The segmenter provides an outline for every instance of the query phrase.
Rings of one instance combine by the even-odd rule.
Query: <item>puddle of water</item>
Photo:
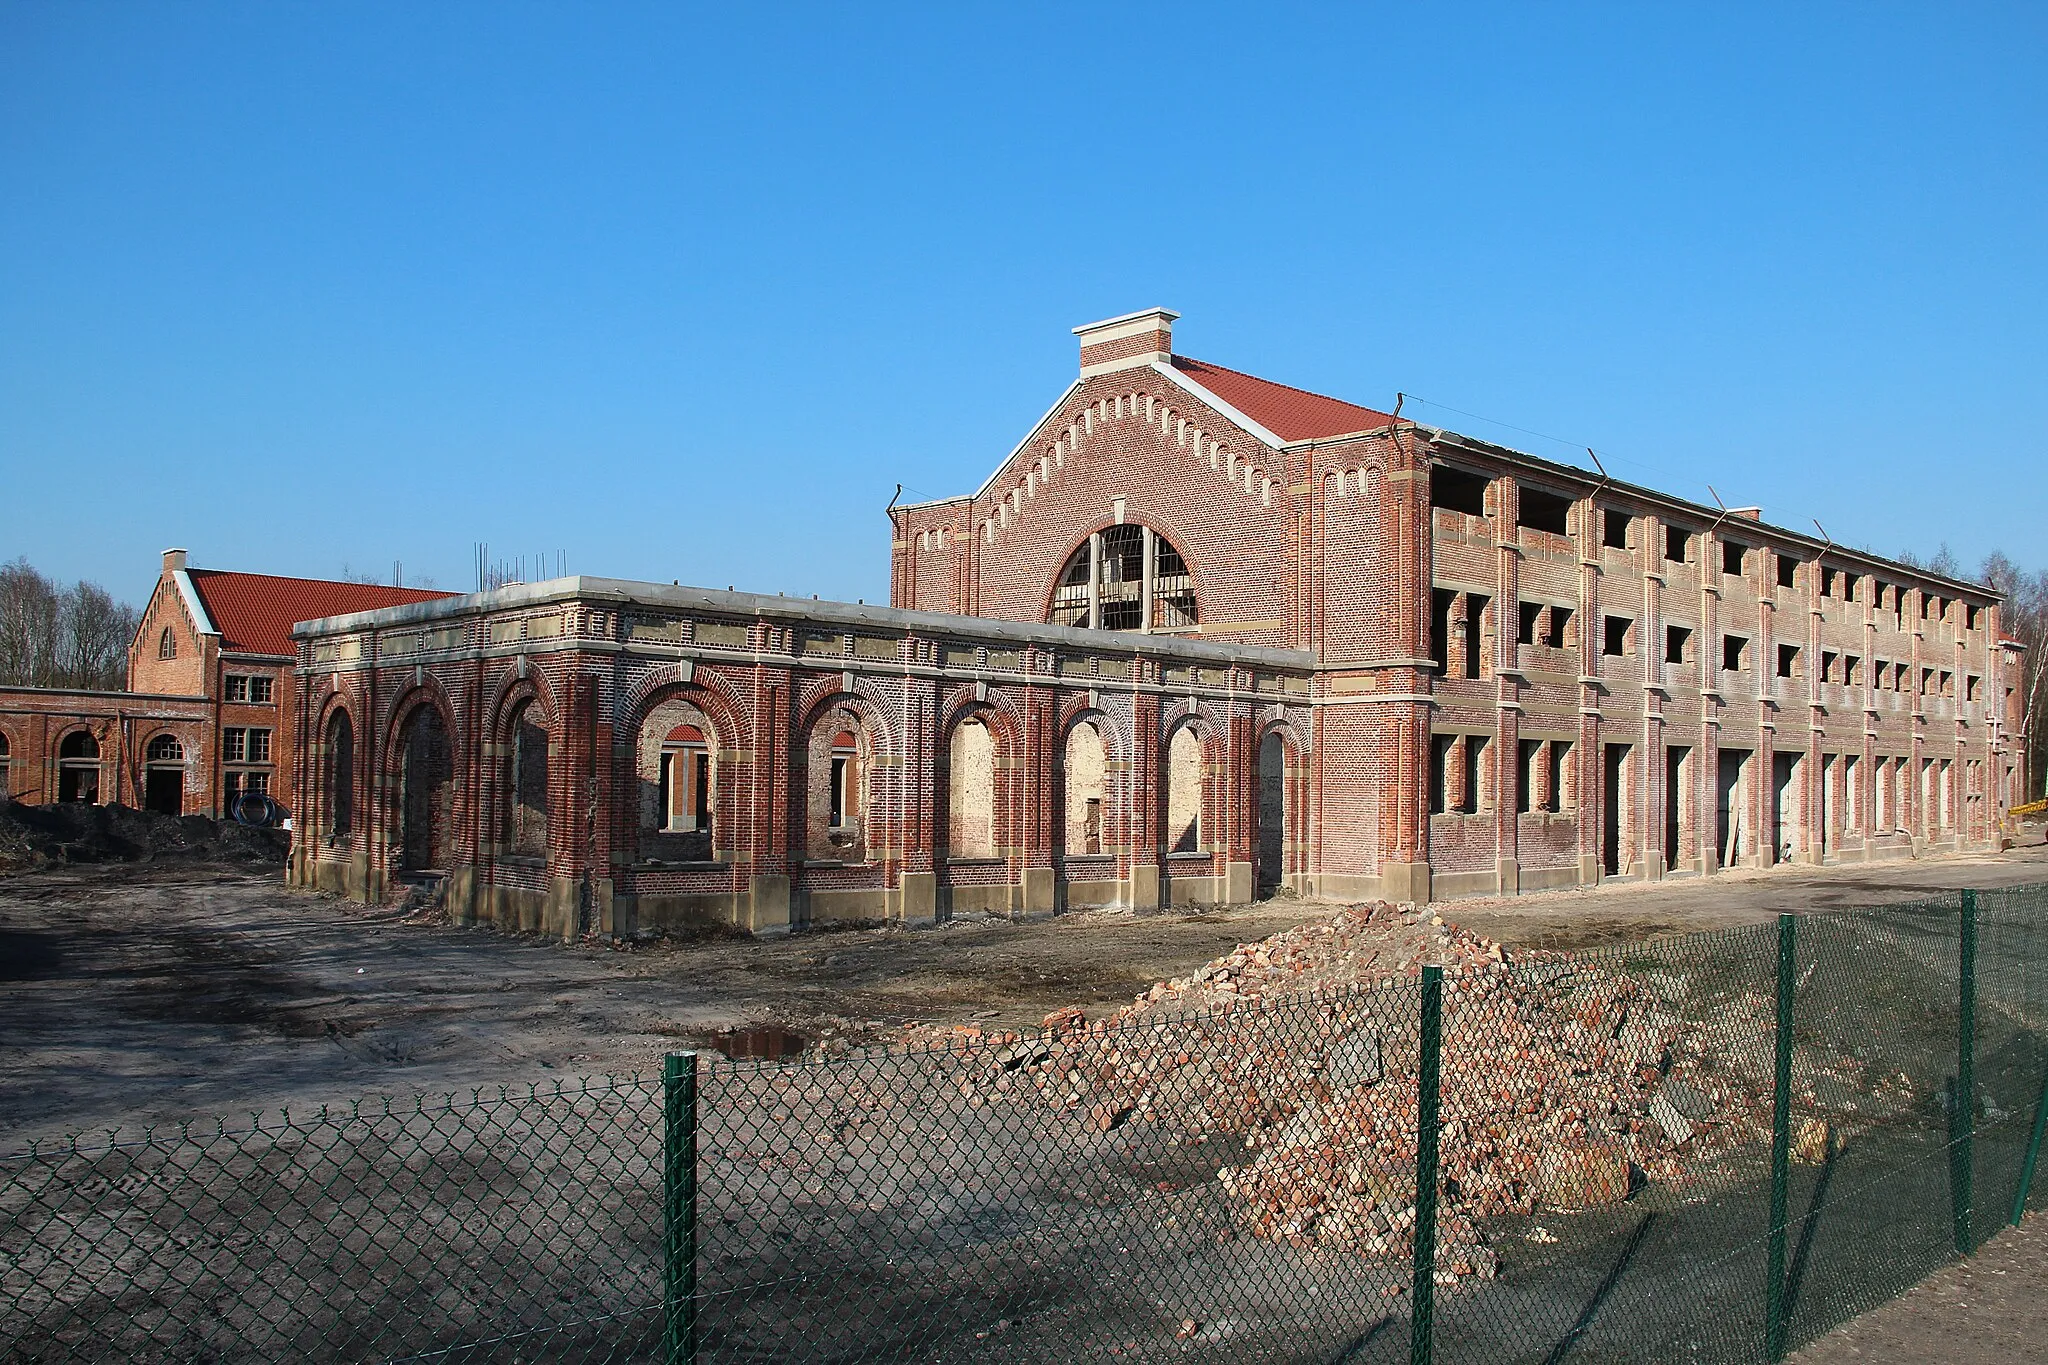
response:
[[[722,1030],[712,1036],[711,1045],[723,1055],[736,1060],[778,1060],[801,1053],[809,1042],[803,1035],[778,1025]]]

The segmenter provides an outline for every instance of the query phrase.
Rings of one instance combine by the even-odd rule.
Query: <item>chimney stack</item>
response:
[[[185,569],[187,565],[187,550],[180,548],[171,548],[163,551],[162,558],[163,571],[167,573]]]
[[[1084,377],[1158,363],[1170,363],[1172,352],[1172,325],[1180,314],[1163,308],[1152,308],[1076,327],[1072,330],[1080,340],[1080,375]]]

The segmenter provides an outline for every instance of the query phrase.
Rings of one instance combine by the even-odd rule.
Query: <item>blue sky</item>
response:
[[[1705,500],[1707,484],[1779,522],[1873,548],[2048,561],[2041,380],[2048,371],[2048,7],[1760,5],[774,7],[3,3],[0,22],[0,553],[141,599],[162,545],[189,545],[195,564],[317,576],[392,566],[466,590],[477,540],[502,555],[564,552],[571,571],[872,600],[887,597],[887,501],[972,490],[1074,374],[1073,324],[1156,304],[1179,309],[1183,352],[1368,404],[1421,394],[1407,413],[1557,459],[1594,445],[1617,476]]]

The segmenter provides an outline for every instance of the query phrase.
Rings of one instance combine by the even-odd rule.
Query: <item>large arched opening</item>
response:
[[[453,860],[453,755],[446,724],[437,706],[427,703],[416,706],[403,722],[399,735],[400,868],[407,871],[447,871]]]
[[[1120,523],[1092,534],[1072,552],[1055,583],[1047,619],[1051,624],[1112,630],[1171,631],[1195,627],[1199,618],[1193,580],[1184,557],[1166,537],[1139,523]]]
[[[61,739],[59,750],[58,802],[97,804],[99,799],[100,759],[98,740],[90,731],[76,730]]]
[[[151,739],[145,750],[144,783],[144,809],[155,813],[180,816],[183,812],[185,764],[186,755],[183,746],[175,735],[164,733]]]
[[[327,837],[337,840],[347,838],[353,831],[355,772],[353,725],[348,712],[337,707],[329,718],[326,731],[321,788],[321,815]]]

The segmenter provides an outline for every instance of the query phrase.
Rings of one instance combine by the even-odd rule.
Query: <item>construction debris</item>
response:
[[[1499,1263],[1475,1221],[1498,1214],[1590,1210],[1624,1201],[1647,1182],[1678,1184],[1730,1147],[1768,1137],[1769,1091],[1716,1061],[1678,1009],[1689,987],[1680,974],[1632,975],[1544,951],[1514,952],[1426,913],[1376,902],[1241,947],[1184,977],[1156,984],[1125,1008],[1091,1024],[1077,1008],[1046,1016],[1041,1033],[961,1047],[961,1092],[972,1103],[1037,1103],[1071,1113],[1085,1131],[1106,1135],[1133,1123],[1172,1133],[1171,1143],[1209,1142],[1244,1155],[1215,1169],[1246,1233],[1267,1240],[1389,1258],[1409,1257],[1414,1240],[1419,976],[1425,963],[1444,967],[1438,1280],[1493,1276]],[[1769,1002],[1741,992],[1714,1004],[1718,1023],[1751,1030],[1769,1027]],[[966,1042],[962,1032],[914,1029],[907,1041]],[[1725,1048],[1728,1027],[1712,1030]]]

